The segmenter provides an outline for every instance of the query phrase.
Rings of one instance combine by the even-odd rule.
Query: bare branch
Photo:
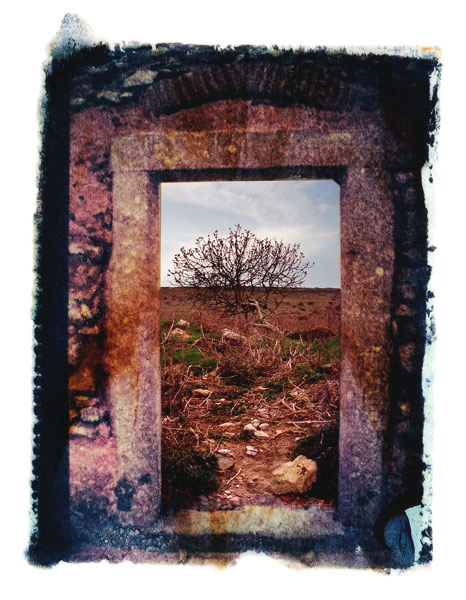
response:
[[[288,245],[270,238],[259,239],[251,232],[236,225],[235,229],[230,228],[228,236],[222,238],[217,231],[205,238],[200,236],[192,249],[182,247],[173,259],[173,268],[168,273],[176,285],[187,289],[194,302],[207,305],[229,314],[256,312],[261,322],[264,318],[264,314],[276,310],[286,290],[302,286],[308,269],[313,266],[306,262],[298,244]],[[274,307],[270,303],[271,291],[274,295]]]

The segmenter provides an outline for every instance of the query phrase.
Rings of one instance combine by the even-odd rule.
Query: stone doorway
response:
[[[157,518],[161,499],[160,472],[160,394],[158,340],[158,273],[148,266],[158,263],[159,233],[159,186],[162,181],[253,178],[261,179],[286,175],[332,177],[341,185],[342,317],[342,344],[338,514],[343,516],[360,510],[354,500],[355,489],[364,499],[364,519],[377,511],[381,498],[384,476],[380,466],[383,452],[379,432],[386,415],[384,397],[388,398],[387,380],[384,374],[391,358],[377,350],[389,346],[387,326],[394,256],[391,241],[393,215],[386,203],[389,179],[382,168],[362,166],[366,160],[375,161],[377,149],[372,139],[363,144],[358,136],[329,134],[328,139],[306,131],[246,132],[220,132],[215,133],[151,134],[117,138],[113,143],[112,164],[114,172],[114,244],[107,282],[107,368],[109,375],[108,394],[113,408],[117,442],[119,480],[131,477],[151,479],[139,496],[135,495],[131,511],[137,521],[150,522]],[[365,361],[365,380],[371,384],[364,393],[354,369],[354,359],[361,353],[367,355],[368,347],[372,358]],[[361,325],[361,310],[373,296],[374,300]],[[373,251],[376,247],[378,251],[375,265]],[[285,164],[281,167],[272,166],[281,161]],[[322,155],[322,147],[330,148]]]
[[[295,525],[296,537],[313,545],[325,519],[349,534],[360,528],[370,537],[382,510],[401,498],[412,505],[421,503],[423,472],[424,395],[422,373],[425,344],[429,337],[427,217],[424,189],[435,125],[439,64],[435,51],[423,50],[414,55],[360,55],[337,51],[280,50],[248,47],[225,49],[172,45],[111,49],[105,44],[53,60],[47,73],[47,100],[38,230],[42,252],[38,266],[37,360],[35,470],[34,510],[38,517],[39,547],[71,543],[71,536],[86,530],[97,545],[108,548],[110,538],[123,548],[137,523],[153,542],[152,531],[171,525],[160,524],[160,456],[157,443],[160,421],[158,390],[158,275],[153,268],[159,258],[159,183],[210,178],[264,177],[281,170],[288,176],[332,178],[341,185],[342,347],[338,506],[329,514],[319,510]],[[224,533],[232,525],[234,533],[258,530],[245,514],[202,526],[190,519],[189,534]],[[270,536],[290,536],[285,512],[269,526]],[[91,437],[75,436],[76,428],[85,429]],[[160,541],[155,551],[165,552],[167,546]]]

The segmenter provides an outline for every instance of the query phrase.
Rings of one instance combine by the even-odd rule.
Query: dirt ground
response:
[[[217,491],[198,495],[185,495],[182,489],[177,495],[177,506],[202,510],[231,510],[246,505],[307,506],[311,504],[332,505],[335,499],[332,494],[314,495],[312,489],[306,496],[276,495],[270,489],[271,473],[275,468],[292,459],[297,444],[311,434],[315,434],[338,421],[339,359],[322,358],[320,345],[317,341],[319,356],[318,375],[309,379],[294,376],[280,379],[275,372],[260,372],[259,376],[253,375],[247,386],[235,377],[227,377],[218,359],[213,368],[190,368],[181,362],[171,366],[164,388],[162,428],[166,445],[176,446],[188,443],[198,451],[212,453],[218,458],[218,468],[214,471],[219,483]],[[339,337],[340,290],[299,290],[288,295],[280,308],[276,321],[287,335],[305,334],[320,329],[327,331],[327,336]],[[163,288],[161,314],[165,329],[175,327],[180,318],[191,322],[205,319],[206,315],[195,311],[183,298],[183,289]],[[194,347],[207,356],[204,344],[210,341],[187,333],[171,337],[170,329],[164,340],[172,353],[192,351]],[[184,367],[187,371],[180,380],[180,372]],[[237,344],[236,353],[242,352],[241,344]],[[248,432],[243,429],[251,425],[255,428]],[[234,330],[234,322],[227,323]]]
[[[209,416],[209,409],[214,403],[208,398],[194,400],[193,407],[197,407],[197,423],[200,449],[215,454],[219,460],[219,469],[215,471],[219,481],[219,490],[208,495],[202,495],[196,500],[189,500],[183,505],[201,510],[214,509],[233,509],[247,504],[254,505],[285,505],[304,506],[315,503],[326,505],[333,505],[331,501],[327,503],[309,495],[300,497],[291,495],[276,496],[270,489],[270,480],[272,471],[285,462],[290,461],[296,444],[309,429],[310,419],[288,420],[290,410],[283,406],[284,410],[278,404],[268,408],[261,402],[254,403],[252,390],[247,415],[233,416],[226,411],[222,418],[213,418]],[[249,438],[243,438],[243,427],[250,423],[258,426],[258,431],[268,434],[268,438],[258,439],[253,435]],[[296,391],[301,394],[312,395],[312,389]],[[222,407],[222,398],[215,402],[215,406]]]

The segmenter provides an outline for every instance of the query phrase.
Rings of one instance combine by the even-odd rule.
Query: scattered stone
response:
[[[180,327],[188,327],[190,324],[191,323],[187,321],[182,319],[180,319],[177,321],[177,325]]]
[[[239,340],[243,339],[243,336],[237,333],[226,328],[225,327],[222,331],[222,336],[227,339],[234,340]]]
[[[68,314],[70,322],[75,325],[79,325],[88,319],[92,319],[93,315],[91,311],[88,306],[84,303],[80,304],[76,303],[70,306],[69,309]]]
[[[147,85],[152,84],[155,79],[157,75],[157,71],[153,71],[148,69],[139,69],[129,77],[124,80],[123,85],[125,87],[130,87],[142,85]]]
[[[256,456],[258,452],[257,448],[256,448],[253,446],[246,446],[246,454],[249,456]]]
[[[97,404],[101,401],[99,397],[93,397],[85,395],[77,395],[75,396],[74,397],[74,402],[77,408],[79,409],[83,409]]]
[[[234,423],[230,422],[226,422],[218,425],[220,426],[218,427],[223,428],[228,428],[234,426]]]
[[[217,458],[218,465],[217,466],[217,470],[222,472],[230,469],[235,465],[235,461],[232,457],[220,455],[218,455]]]
[[[180,328],[174,328],[170,333],[170,337],[179,337],[183,339],[187,339],[189,336],[187,333],[187,332]]]
[[[92,425],[78,422],[71,426],[69,432],[71,437],[76,438],[80,438],[95,439],[98,435],[98,429]]]
[[[253,436],[257,439],[265,439],[269,438],[269,434],[264,431],[260,430],[255,430]]]
[[[211,394],[212,392],[213,391],[206,389],[202,389],[201,388],[193,390],[193,394],[195,394],[203,396],[207,396]]]
[[[270,427],[269,423],[265,422],[259,425],[259,429],[261,430],[265,430],[270,428]]]
[[[260,424],[260,420],[259,419],[255,419],[250,423],[256,428],[258,428]]]
[[[251,423],[247,424],[246,424],[243,429],[243,432],[252,434],[256,431],[256,427]]]
[[[223,448],[218,450],[217,449],[217,453],[223,455],[229,456],[233,456],[234,454],[232,450],[227,448]]]
[[[107,90],[103,90],[105,91],[102,91],[97,94],[97,98],[103,98],[111,102],[115,103],[119,102],[120,98],[120,97],[119,93],[113,91]]]
[[[90,406],[82,410],[80,414],[81,421],[85,423],[97,424],[103,419],[105,414],[105,410],[101,407],[94,406]]]
[[[272,472],[272,479],[270,485],[273,493],[278,495],[287,494],[303,494],[310,490],[317,477],[317,464],[312,460],[300,455],[293,461],[282,464]]]

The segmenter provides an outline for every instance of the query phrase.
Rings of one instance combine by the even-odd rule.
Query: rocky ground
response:
[[[306,319],[295,320],[294,331],[266,334],[253,328],[220,327],[226,323],[203,317],[203,325],[181,318],[162,320],[163,404],[162,432],[164,457],[178,457],[180,449],[188,447],[201,454],[214,455],[218,463],[213,472],[218,482],[218,489],[192,494],[182,472],[165,502],[169,506],[210,510],[234,509],[245,505],[306,506],[314,504],[332,505],[336,498],[336,484],[339,381],[339,340],[336,332],[316,324],[323,321],[311,317],[316,301],[297,297],[295,301],[296,309],[306,306]],[[317,481],[310,490],[297,493],[277,493],[272,471],[301,454],[322,463]],[[340,301],[336,295],[328,294],[325,304],[320,297],[321,310],[328,308],[329,301]],[[294,316],[286,311],[282,313],[282,323]]]

